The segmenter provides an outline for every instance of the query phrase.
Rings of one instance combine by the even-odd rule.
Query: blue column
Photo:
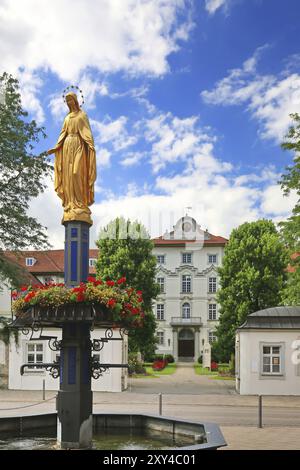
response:
[[[89,271],[89,231],[90,225],[84,222],[76,221],[64,222],[65,228],[65,265],[64,269],[65,273],[65,284],[70,287],[78,285],[82,282],[86,282]]]

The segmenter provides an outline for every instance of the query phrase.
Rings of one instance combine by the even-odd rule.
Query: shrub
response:
[[[153,370],[160,371],[164,369],[168,364],[168,361],[164,360],[155,360],[153,363],[152,368]]]
[[[165,356],[165,360],[169,361],[167,362],[170,363],[174,363],[175,361],[174,356],[170,354],[166,354]]]
[[[197,362],[202,365],[203,361],[203,357],[201,354],[198,358]]]
[[[218,369],[218,364],[214,361],[212,361],[211,364],[211,371],[217,371]]]
[[[231,358],[229,362],[229,370],[232,375],[235,375],[235,355],[233,354],[231,354]]]
[[[128,363],[129,367],[128,369],[129,375],[136,374],[146,374],[146,370],[143,365],[139,360],[137,356],[137,353],[129,353],[128,358]]]

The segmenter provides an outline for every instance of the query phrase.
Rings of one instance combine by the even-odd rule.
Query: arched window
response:
[[[192,330],[186,329],[181,329],[178,335],[178,339],[181,340],[193,340],[194,338],[194,334]]]
[[[183,319],[187,319],[191,317],[191,311],[190,304],[188,303],[184,303],[182,306],[182,317]]]

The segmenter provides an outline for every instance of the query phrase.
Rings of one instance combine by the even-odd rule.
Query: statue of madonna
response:
[[[49,155],[55,152],[55,190],[62,201],[64,212],[62,223],[69,221],[81,221],[92,225],[91,214],[89,207],[94,201],[94,185],[96,178],[96,156],[93,138],[88,118],[85,112],[81,110],[75,93],[71,92],[66,95],[66,102],[70,111],[65,118],[61,132],[57,142],[56,146],[48,151]]]

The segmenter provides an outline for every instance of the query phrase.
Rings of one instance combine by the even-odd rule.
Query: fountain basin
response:
[[[227,445],[218,425],[211,423],[202,423],[170,417],[165,417],[147,414],[94,413],[93,418],[93,431],[94,435],[93,448],[104,450],[124,449],[128,450],[143,449],[172,449],[195,450],[209,449],[214,450]],[[56,439],[57,413],[42,414],[0,418],[0,450],[11,449],[12,442],[16,447],[16,442],[20,443],[19,449],[32,448],[46,449],[55,448]]]

